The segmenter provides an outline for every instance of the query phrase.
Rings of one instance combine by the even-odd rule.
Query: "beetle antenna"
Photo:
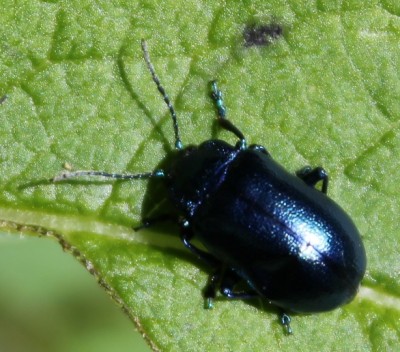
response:
[[[164,170],[157,170],[153,172],[142,173],[138,174],[124,174],[110,173],[102,171],[84,170],[78,170],[76,171],[65,171],[58,175],[48,180],[51,182],[58,182],[75,178],[78,178],[86,176],[98,176],[106,178],[118,179],[123,180],[141,179],[158,178],[165,178]]]
[[[141,44],[145,61],[152,76],[152,78],[156,85],[158,90],[162,96],[169,109],[172,118],[175,137],[175,148],[179,150],[183,148],[179,133],[179,129],[176,115],[175,110],[165,90],[161,84],[159,79],[155,71],[153,64],[151,63],[146,41],[142,38]]]

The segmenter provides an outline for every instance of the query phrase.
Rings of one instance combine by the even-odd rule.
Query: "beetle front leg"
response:
[[[221,127],[230,132],[236,135],[239,139],[239,145],[240,149],[246,149],[247,145],[246,140],[242,132],[230,121],[226,117],[226,109],[223,101],[222,92],[218,88],[215,80],[211,82],[212,93],[211,96],[214,101],[216,108],[217,108],[218,120],[217,120]]]
[[[322,181],[322,187],[321,189],[322,193],[326,194],[327,193],[328,183],[329,178],[327,172],[321,167],[317,167],[313,169],[309,166],[307,166],[296,172],[296,175],[300,178],[308,185],[314,187],[320,181]]]
[[[185,246],[187,248],[193,253],[200,259],[205,262],[209,265],[214,268],[221,266],[221,262],[209,253],[199,249],[190,242],[194,235],[193,230],[188,220],[182,220],[180,223],[180,236],[181,240]]]

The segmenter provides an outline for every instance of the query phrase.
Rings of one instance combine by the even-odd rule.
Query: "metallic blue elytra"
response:
[[[219,258],[220,265],[226,266],[240,279],[244,279],[255,292],[286,311],[302,313],[320,312],[330,310],[349,302],[355,295],[365,271],[366,263],[365,251],[357,229],[347,214],[332,200],[299,177],[289,173],[266,153],[252,147],[242,150],[217,139],[205,142],[185,155],[181,155],[166,173],[172,201],[177,205],[191,225],[187,238],[196,237],[215,258]],[[235,294],[232,287],[222,286],[224,293]]]
[[[359,233],[353,222],[343,209],[327,196],[328,176],[324,169],[307,167],[294,174],[289,173],[271,157],[265,148],[259,145],[247,146],[245,136],[227,118],[222,96],[215,82],[212,82],[212,97],[216,105],[219,125],[237,136],[239,140],[235,147],[221,140],[208,140],[197,146],[182,147],[175,111],[151,64],[145,42],[142,41],[144,57],[152,76],[170,111],[174,125],[176,151],[169,157],[170,163],[162,170],[136,175],[114,174],[98,171],[80,171],[62,174],[54,181],[85,175],[103,176],[119,179],[157,178],[163,183],[169,195],[169,200],[179,213],[179,217],[167,214],[155,219],[147,219],[139,228],[149,226],[155,222],[172,218],[179,223],[181,240],[188,249],[211,266],[213,270],[205,291],[206,302],[209,308],[218,290],[227,297],[236,298],[262,297],[282,310],[282,322],[290,334],[290,318],[286,313],[308,313],[328,311],[351,301],[355,296],[366,269],[366,253]],[[194,238],[200,241],[206,250],[200,249],[191,243]],[[316,189],[314,185],[322,181],[322,190]],[[249,288],[242,291],[237,288],[244,285]]]

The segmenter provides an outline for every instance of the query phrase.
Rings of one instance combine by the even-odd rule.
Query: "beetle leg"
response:
[[[217,289],[221,278],[222,270],[222,265],[221,267],[217,269],[214,273],[210,275],[208,284],[207,285],[204,290],[205,305],[205,309],[209,309],[213,308],[213,300],[216,296]]]
[[[304,181],[307,185],[315,187],[314,186],[320,181],[322,181],[322,186],[321,190],[325,195],[327,192],[328,184],[328,180],[329,178],[327,172],[321,167],[317,167],[313,169],[309,166],[307,166],[296,172],[296,175]]]
[[[234,271],[230,269],[226,270],[226,268],[221,265],[211,276],[210,274],[209,282],[204,291],[205,303],[205,308],[210,310],[213,306],[213,299],[215,298],[218,288],[222,295],[232,299],[249,299],[254,298],[260,296],[254,291],[241,291],[235,292],[234,288],[239,282],[244,281]]]
[[[255,298],[260,296],[256,291],[252,290],[244,291],[234,291],[234,287],[240,282],[244,280],[239,277],[237,273],[230,268],[223,273],[221,277],[220,290],[221,294],[229,298],[234,299],[250,299]]]
[[[281,323],[284,327],[286,329],[286,333],[289,335],[293,333],[293,332],[290,325],[291,321],[291,317],[287,314],[288,313],[282,312],[281,317]]]
[[[218,115],[218,120],[217,120],[221,127],[234,134],[238,137],[240,141],[239,143],[240,149],[246,149],[246,140],[242,132],[230,121],[226,117],[226,108],[223,101],[222,92],[218,88],[215,80],[211,82],[212,92],[211,96],[216,106]]]
[[[202,250],[193,245],[190,241],[194,237],[193,231],[190,224],[188,220],[184,220],[180,222],[180,236],[181,240],[185,246],[187,248],[193,253],[200,259],[205,262],[209,265],[214,268],[219,267],[222,263],[209,253]]]

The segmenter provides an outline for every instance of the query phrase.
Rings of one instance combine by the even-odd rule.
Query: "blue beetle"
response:
[[[141,40],[144,57],[154,81],[170,111],[174,127],[176,152],[169,158],[169,163],[164,169],[142,174],[116,174],[99,171],[80,171],[64,173],[52,180],[56,181],[81,176],[101,176],[119,179],[138,179],[159,178],[164,183],[170,200],[181,216],[173,219],[179,222],[181,240],[188,249],[211,266],[214,270],[205,291],[206,305],[210,308],[217,291],[230,298],[262,297],[281,309],[283,326],[291,333],[289,312],[306,313],[329,311],[352,300],[356,294],[366,269],[366,253],[358,230],[344,210],[327,196],[328,176],[323,168],[305,167],[294,175],[288,172],[270,156],[266,149],[259,145],[248,145],[242,132],[227,119],[221,92],[218,88],[216,82],[212,82],[212,97],[216,106],[219,125],[237,136],[239,142],[233,146],[221,140],[208,140],[197,146],[183,147],[181,140],[175,111],[151,64],[145,41]],[[174,216],[168,214],[158,218],[145,220],[137,229]],[[207,250],[200,249],[191,243],[194,238],[200,241]],[[249,289],[242,291],[235,289],[244,281]],[[322,180],[321,190],[314,188]]]

